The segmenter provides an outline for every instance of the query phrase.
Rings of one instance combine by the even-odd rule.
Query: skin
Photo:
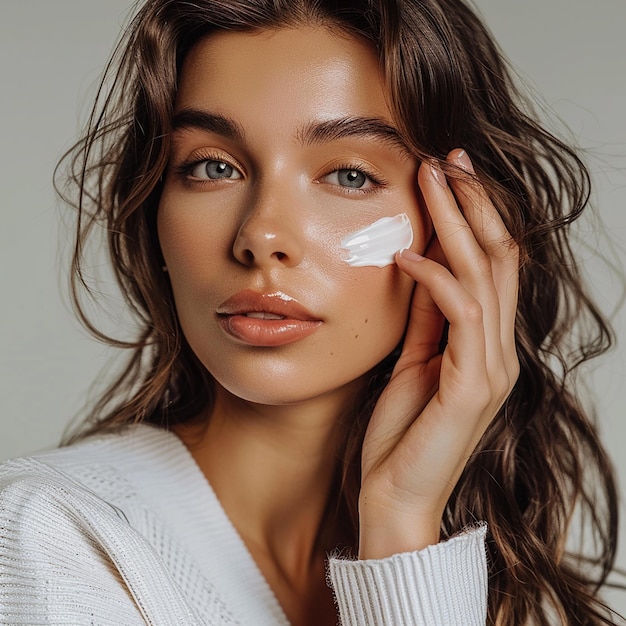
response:
[[[394,349],[406,331],[405,346],[390,381],[373,414],[363,449],[363,478],[360,499],[360,558],[378,558],[436,543],[445,503],[478,441],[518,377],[513,333],[517,291],[517,250],[480,185],[469,176],[448,185],[442,173],[413,159],[398,141],[360,133],[305,141],[306,129],[321,124],[336,128],[338,119],[366,117],[394,127],[376,57],[364,43],[325,28],[312,27],[255,33],[220,33],[203,40],[187,56],[181,72],[175,114],[178,122],[158,214],[158,233],[182,327],[189,344],[216,380],[216,400],[210,416],[201,416],[202,428],[180,427],[178,433],[198,463],[293,624],[335,624],[335,610],[324,577],[324,551],[317,540],[335,464],[338,422],[345,416],[355,395],[362,392],[368,371]],[[283,292],[303,305],[320,323],[313,333],[299,341],[275,347],[249,346],[225,332],[216,313],[222,301],[246,288],[265,293]],[[397,256],[397,264],[382,268],[350,268],[338,243],[344,236],[382,217],[408,213],[416,236],[411,250]],[[226,117],[239,132],[199,124],[189,111]],[[358,170],[371,174],[360,191],[346,187],[346,170]],[[437,352],[445,318],[450,322],[449,343],[443,356]],[[471,172],[470,160],[458,150],[450,154],[449,161]],[[425,257],[420,255],[431,238],[433,223],[438,235]],[[207,161],[213,176],[220,169],[227,177],[207,179]]]

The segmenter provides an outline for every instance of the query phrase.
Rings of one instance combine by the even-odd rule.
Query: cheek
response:
[[[379,361],[388,355],[397,345],[402,338],[406,329],[415,282],[393,263],[380,268],[372,266],[354,267],[345,261],[351,256],[340,244],[342,237],[338,236],[329,255],[326,270],[334,275],[336,292],[334,296],[353,314],[345,316],[351,323],[344,325],[343,331],[358,355],[364,356],[369,350],[372,354],[368,357]],[[413,241],[411,248],[423,254],[430,232],[430,222],[424,219],[421,211],[423,207],[419,206],[409,215],[413,232]]]
[[[371,311],[371,317],[376,323],[375,332],[383,336],[389,336],[393,348],[403,335],[408,318],[410,301],[414,283],[409,277],[404,274],[394,265],[388,268],[390,277],[377,286],[373,280],[369,283],[364,308]],[[372,268],[372,272],[377,270]]]
[[[390,353],[397,345],[402,338],[406,328],[414,282],[394,265],[380,269],[371,267],[357,268],[348,268],[348,277],[345,282],[346,288],[341,301],[347,313],[346,318],[340,333],[349,344],[348,351],[366,364],[366,369],[373,367]]]
[[[392,217],[381,218],[364,228],[352,233],[341,241],[341,247],[349,252],[349,258],[345,260],[348,265],[355,267],[373,266],[381,268],[393,264],[395,260],[395,255],[398,251],[411,246],[414,238],[413,231],[409,217],[405,212]]]
[[[382,211],[378,210],[371,216],[358,215],[354,220],[341,219],[333,228],[331,241],[322,243],[323,238],[314,231],[309,232],[309,251],[316,260],[314,268],[319,280],[318,287],[322,306],[334,302],[333,326],[337,332],[337,350],[330,346],[330,352],[335,359],[340,353],[345,358],[350,354],[368,370],[388,355],[397,345],[405,332],[414,285],[414,281],[400,270],[395,263],[380,268],[372,266],[355,267],[346,263],[351,253],[341,246],[342,240],[351,232],[376,221]],[[424,222],[416,209],[410,216],[414,235],[412,248],[423,252],[425,231]],[[325,228],[326,236],[330,229]]]
[[[157,230],[160,247],[175,294],[179,297],[183,289],[192,285],[202,284],[215,269],[217,259],[222,258],[231,254],[232,240],[230,236],[232,227],[226,219],[215,220],[211,218],[211,214],[187,202],[183,204],[176,202],[172,197],[164,196],[160,204],[157,217]]]

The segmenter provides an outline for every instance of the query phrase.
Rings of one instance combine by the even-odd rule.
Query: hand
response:
[[[389,382],[375,407],[364,441],[362,455],[362,481],[359,499],[360,533],[359,558],[382,558],[398,552],[417,550],[439,541],[440,525],[447,502],[477,444],[510,393],[519,374],[514,332],[518,289],[519,250],[482,186],[473,176],[471,161],[463,151],[453,150],[446,160],[470,173],[448,183],[443,172],[426,161],[421,165],[417,179],[436,232],[425,258],[407,250],[396,256],[398,267],[416,281],[404,346]],[[449,324],[447,344],[441,355],[440,343],[446,319]]]

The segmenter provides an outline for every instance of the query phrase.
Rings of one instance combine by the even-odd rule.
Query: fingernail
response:
[[[415,261],[415,262],[423,260],[425,258],[412,250],[408,248],[404,248],[398,253],[405,259],[411,261]]]
[[[465,150],[461,150],[457,156],[457,160],[460,167],[466,171],[474,173],[474,169],[470,159],[468,155]]]
[[[444,174],[435,164],[431,163],[430,165],[430,169],[433,177],[436,181],[441,187],[446,187],[447,183],[446,178]]]

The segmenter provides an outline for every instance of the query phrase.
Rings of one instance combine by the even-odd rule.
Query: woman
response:
[[[12,462],[3,469],[1,562],[9,582],[0,590],[0,615],[9,623],[253,623],[334,624],[338,613],[343,624],[542,624],[554,615],[563,623],[613,623],[596,594],[615,558],[616,495],[608,461],[569,383],[575,365],[606,348],[610,331],[583,290],[567,242],[567,227],[587,203],[587,174],[573,151],[540,128],[523,110],[492,39],[471,11],[459,1],[385,2],[195,2],[149,0],[133,22],[73,163],[78,192],[77,286],[82,281],[83,244],[96,226],[105,224],[116,277],[143,327],[127,367],[94,409],[91,422],[67,448],[33,459]],[[590,570],[564,549],[568,527],[577,506],[591,512],[601,549]],[[592,468],[601,477],[602,499],[587,481]],[[569,337],[573,323],[590,324],[586,336]]]

